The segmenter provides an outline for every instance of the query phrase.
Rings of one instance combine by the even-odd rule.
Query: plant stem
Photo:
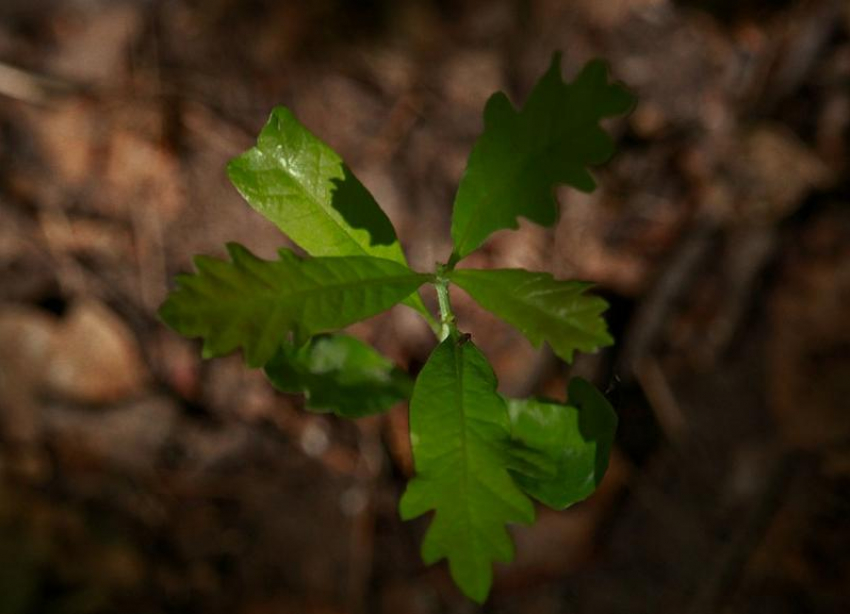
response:
[[[450,271],[454,269],[456,265],[461,259],[459,255],[454,251],[453,251],[450,256],[449,260],[445,266],[445,271]]]
[[[435,286],[437,293],[439,306],[441,327],[440,334],[440,342],[451,336],[456,336],[457,332],[455,317],[451,307],[449,291],[449,280],[443,276],[445,269],[445,265],[439,265],[435,282]]]
[[[432,314],[426,311],[422,312],[416,309],[416,312],[423,317],[433,332],[434,332],[435,336],[440,337],[442,329],[442,324],[434,318]]]

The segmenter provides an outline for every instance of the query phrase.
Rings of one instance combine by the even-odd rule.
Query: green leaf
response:
[[[513,444],[512,455],[519,461],[512,466],[514,478],[525,492],[550,507],[560,510],[586,498],[597,488],[606,472],[617,425],[617,416],[605,397],[585,380],[574,378],[569,384],[567,405],[549,401],[529,399],[508,401]]]
[[[586,192],[592,191],[596,185],[585,166],[603,163],[614,153],[613,141],[598,124],[600,119],[625,113],[634,105],[634,98],[621,85],[608,83],[606,64],[600,61],[590,61],[572,83],[565,83],[561,78],[560,55],[556,53],[549,69],[536,85],[523,109],[517,112],[503,92],[495,93],[487,103],[484,113],[484,130],[473,148],[455,200],[451,232],[455,247],[451,263],[456,262],[477,248],[497,229],[518,228],[517,217],[522,216],[539,224],[550,226],[557,220],[558,209],[553,187],[560,184],[566,184]]]
[[[575,350],[588,352],[613,343],[601,314],[607,307],[606,301],[599,297],[583,294],[592,285],[585,282],[556,280],[548,273],[531,272],[523,269],[507,269],[485,270],[464,269],[453,271],[450,276],[452,282],[467,292],[480,305],[520,330],[535,347],[545,340],[557,355],[567,362],[571,362]]]
[[[273,222],[296,243],[313,256],[339,256],[368,255],[388,259],[405,265],[405,259],[392,224],[370,194],[331,148],[308,131],[286,107],[276,107],[258,138],[257,145],[229,162],[227,172],[233,184],[253,208]]]
[[[412,381],[406,373],[394,367],[393,363],[370,346],[353,337],[345,335],[316,336],[301,348],[288,344],[284,345],[264,368],[265,373],[276,389],[289,393],[305,395],[307,409],[317,412],[331,412],[341,417],[357,418],[385,411],[397,403],[409,398],[412,391]]]
[[[227,171],[232,183],[252,207],[279,227],[281,231],[312,256],[372,256],[407,264],[392,223],[368,191],[333,150],[304,127],[287,108],[280,106],[275,108],[258,138],[257,145],[229,162]],[[404,302],[430,319],[430,315],[417,293]]]
[[[534,517],[533,504],[515,484],[507,468],[509,463],[509,420],[505,402],[496,392],[496,378],[487,360],[472,343],[449,337],[436,348],[417,379],[410,407],[410,427],[412,448],[417,474],[409,484],[399,506],[403,519],[414,518],[432,509],[436,512],[422,544],[422,556],[427,565],[447,557],[452,577],[464,593],[476,602],[484,602],[492,583],[492,562],[513,559],[513,545],[504,524],[512,522],[531,523]]]
[[[415,291],[429,276],[413,272],[403,265],[389,260],[369,257],[320,258],[302,260],[289,250],[280,249],[278,261],[262,261],[240,245],[232,243],[227,246],[232,262],[201,256],[195,259],[198,274],[177,276],[178,289],[171,294],[158,313],[164,322],[186,337],[204,337],[204,358],[226,354],[240,347],[244,349],[246,360],[250,367],[262,367],[292,335],[296,343],[302,343],[315,334],[337,330],[386,310]]]

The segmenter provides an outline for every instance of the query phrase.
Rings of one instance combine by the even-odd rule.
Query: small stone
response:
[[[36,440],[40,431],[39,419],[35,401],[35,395],[40,385],[40,379],[48,361],[52,342],[57,326],[53,318],[35,309],[20,307],[6,307],[0,311],[0,428],[8,439],[21,443],[26,442],[31,443]]]
[[[45,373],[45,384],[52,393],[62,398],[81,403],[98,404],[114,402],[131,397],[141,390],[147,378],[147,372],[144,366],[133,334],[119,317],[102,303],[88,300],[74,304],[53,338],[50,355]]]
[[[311,421],[305,427],[301,434],[300,441],[301,448],[307,455],[315,458],[324,454],[327,450],[329,446],[329,439],[325,429],[317,422]]]

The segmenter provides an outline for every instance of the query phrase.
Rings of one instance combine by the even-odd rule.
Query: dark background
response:
[[[153,316],[177,272],[188,270],[193,253],[223,254],[223,242],[236,239],[267,258],[285,239],[241,200],[222,172],[227,160],[250,146],[273,105],[289,105],[309,128],[338,150],[391,216],[414,267],[425,270],[448,257],[450,205],[488,95],[500,88],[520,103],[558,48],[570,78],[591,57],[603,57],[640,98],[632,116],[608,124],[620,144],[617,158],[596,173],[601,188],[591,196],[561,189],[562,219],[553,230],[525,224],[519,232],[498,234],[466,262],[476,266],[520,266],[598,282],[618,345],[565,367],[455,293],[461,324],[491,358],[505,393],[562,396],[569,372],[595,380],[616,407],[621,424],[609,474],[594,497],[560,514],[541,509],[536,526],[516,529],[517,561],[498,569],[493,597],[480,611],[495,613],[845,613],[850,603],[850,4],[838,1],[529,0],[374,2],[5,0],[0,5],[0,610],[1,614],[166,613],[462,613],[479,611],[454,590],[442,565],[424,569],[417,552],[426,522],[401,523],[395,509],[410,466],[405,407],[355,423],[306,414],[297,398],[280,395],[236,356],[201,363],[198,346],[165,329]],[[416,373],[435,344],[427,328],[402,309],[355,327],[353,331]]]

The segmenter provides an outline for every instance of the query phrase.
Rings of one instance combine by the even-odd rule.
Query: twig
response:
[[[753,287],[775,253],[778,242],[778,232],[775,227],[765,226],[758,226],[741,231],[731,243],[729,256],[724,265],[725,280],[724,301],[719,313],[713,318],[703,342],[698,349],[701,361],[708,366],[714,364],[719,356],[728,349],[754,297]]]
[[[36,74],[0,61],[0,94],[23,102],[38,105],[45,105],[58,96],[78,93],[83,89],[79,86],[53,77]]]
[[[368,587],[372,576],[374,552],[374,539],[376,516],[375,493],[383,466],[381,442],[382,416],[358,422],[360,455],[357,468],[357,482],[355,496],[363,498],[354,502],[360,509],[351,510],[353,514],[350,547],[349,567],[347,589],[347,611],[356,613],[364,611]]]
[[[738,529],[721,553],[716,564],[708,569],[697,594],[686,611],[690,614],[710,614],[721,611],[725,597],[736,588],[741,571],[762,539],[785,494],[799,464],[793,454],[786,453],[775,460],[763,490],[759,499],[745,519],[738,525]]]
[[[648,296],[640,305],[624,337],[625,341],[616,372],[620,373],[623,380],[631,380],[637,376],[637,367],[643,359],[651,354],[679,298],[685,293],[696,276],[695,273],[707,258],[717,231],[717,223],[710,220],[700,221],[689,234]]]
[[[683,413],[665,374],[655,358],[648,356],[640,360],[635,369],[635,375],[642,389],[654,412],[661,428],[669,440],[678,447],[682,447],[688,436],[688,427]]]

